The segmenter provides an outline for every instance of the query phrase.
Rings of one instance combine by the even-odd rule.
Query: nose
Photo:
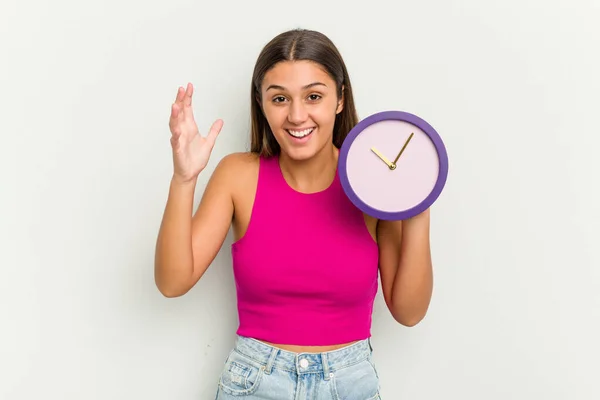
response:
[[[303,123],[308,118],[308,114],[302,102],[292,102],[289,108],[288,119],[289,122],[297,125]]]

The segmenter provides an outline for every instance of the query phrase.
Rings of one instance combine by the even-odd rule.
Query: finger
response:
[[[177,103],[173,103],[171,107],[170,122],[170,123],[174,123],[178,119],[180,111],[178,106]]]
[[[178,128],[181,117],[182,111],[181,113],[181,109],[178,104],[174,103],[171,108],[171,115],[169,121],[169,126],[172,132],[174,132],[179,129]]]
[[[173,118],[175,119],[179,117],[180,112],[180,108],[178,104],[177,103],[173,103],[172,105],[171,112],[171,118]]]
[[[179,149],[179,137],[172,136],[170,139],[170,141],[172,148],[174,151],[178,151]]]
[[[175,101],[175,103],[181,103],[185,95],[185,91],[181,85],[178,89]]]
[[[192,102],[193,90],[193,85],[190,83],[188,83],[185,93],[184,100],[183,102],[185,106],[191,106]]]
[[[224,123],[222,119],[217,119],[212,125],[207,135],[207,139],[211,144],[213,146],[222,128]]]
[[[191,105],[187,106],[184,105],[180,112],[181,116],[181,120],[193,123],[195,123],[194,116],[194,111],[192,106]]]
[[[174,150],[178,150],[181,144],[181,138],[182,132],[179,124],[173,124],[171,128],[171,139],[170,137],[171,144]]]

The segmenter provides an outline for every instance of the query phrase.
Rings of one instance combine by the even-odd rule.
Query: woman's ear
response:
[[[336,114],[338,114],[343,110],[344,106],[344,97],[345,87],[343,84],[341,90],[341,95],[339,100],[338,101],[337,109],[336,110]]]

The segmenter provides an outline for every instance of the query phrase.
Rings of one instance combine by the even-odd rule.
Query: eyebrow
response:
[[[314,82],[312,83],[311,83],[302,87],[303,90],[316,86],[323,86],[327,87],[328,86],[321,82]],[[265,90],[267,91],[271,89],[286,90],[285,87],[278,85],[271,85]]]

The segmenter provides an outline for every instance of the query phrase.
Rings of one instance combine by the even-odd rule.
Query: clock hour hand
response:
[[[393,169],[395,166],[384,156],[374,147],[371,148],[371,149],[382,161],[386,163],[387,166],[391,169]]]
[[[415,133],[411,133],[409,137],[406,141],[396,158],[393,163],[394,167],[395,166],[398,160],[404,151],[406,147],[412,138],[414,134]]]

